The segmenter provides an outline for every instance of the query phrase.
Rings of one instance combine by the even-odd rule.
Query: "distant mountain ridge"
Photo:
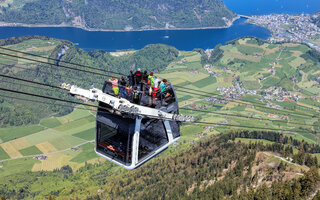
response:
[[[6,1],[6,0],[0,4],[0,20],[5,25],[15,23],[29,25],[55,25],[80,27],[86,29],[123,30],[177,29],[188,28],[219,27],[225,27],[230,26],[237,15],[226,7],[222,1],[216,0],[162,0],[158,1],[150,0],[133,0],[130,2],[122,0],[112,1],[114,0],[72,0],[30,0],[26,2],[21,0]]]

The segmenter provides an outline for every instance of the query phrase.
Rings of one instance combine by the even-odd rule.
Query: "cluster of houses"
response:
[[[298,101],[302,96],[297,94],[293,94],[290,92],[285,90],[284,88],[275,86],[271,86],[265,90],[265,94],[262,95],[263,98],[269,100],[275,100],[279,102],[288,101]]]
[[[219,98],[211,97],[207,97],[204,99],[208,102],[213,103],[218,103],[225,104],[229,102],[231,100],[227,99]]]
[[[230,87],[218,87],[217,89],[220,93],[222,95],[225,97],[230,99],[233,100],[241,99],[243,96],[248,95],[256,95],[257,93],[257,91],[256,90],[252,90],[246,89],[241,81],[234,81],[232,86]]]
[[[204,105],[199,106],[195,104],[190,104],[189,107],[195,109],[202,110],[206,109],[206,106]]]

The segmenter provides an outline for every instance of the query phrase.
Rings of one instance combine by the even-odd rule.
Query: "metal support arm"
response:
[[[65,83],[61,85],[61,88],[69,90],[70,94],[79,96],[84,97],[92,101],[99,101],[109,105],[115,110],[125,113],[128,113],[136,115],[145,116],[151,118],[155,118],[160,119],[158,118],[177,120],[175,121],[189,122],[193,122],[194,118],[190,116],[188,116],[178,115],[161,111],[157,109],[139,105],[131,103],[131,102],[126,99],[122,98],[115,97],[111,95],[104,93],[100,90],[95,88],[88,90],[80,88],[74,85],[70,85]]]

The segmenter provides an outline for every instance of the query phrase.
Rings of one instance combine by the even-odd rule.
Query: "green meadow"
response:
[[[20,150],[20,152],[23,156],[34,155],[42,154],[42,153],[36,146],[33,146]]]
[[[29,126],[16,127],[4,128],[0,128],[0,139],[2,142],[2,143],[15,139],[27,136],[41,131],[45,129],[41,126],[37,125],[27,125]]]

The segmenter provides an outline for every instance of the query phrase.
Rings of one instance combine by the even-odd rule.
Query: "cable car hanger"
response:
[[[181,122],[194,122],[194,117],[175,114],[169,113],[153,108],[145,106],[134,104],[124,98],[119,98],[103,92],[97,88],[89,89],[90,90],[83,89],[74,85],[64,83],[61,84],[61,88],[68,90],[70,94],[78,96],[83,97],[91,101],[97,101],[102,102],[112,107],[115,111],[119,111],[119,112],[137,115],[143,116],[147,116],[149,118],[153,118],[157,119],[161,118],[170,119]]]

